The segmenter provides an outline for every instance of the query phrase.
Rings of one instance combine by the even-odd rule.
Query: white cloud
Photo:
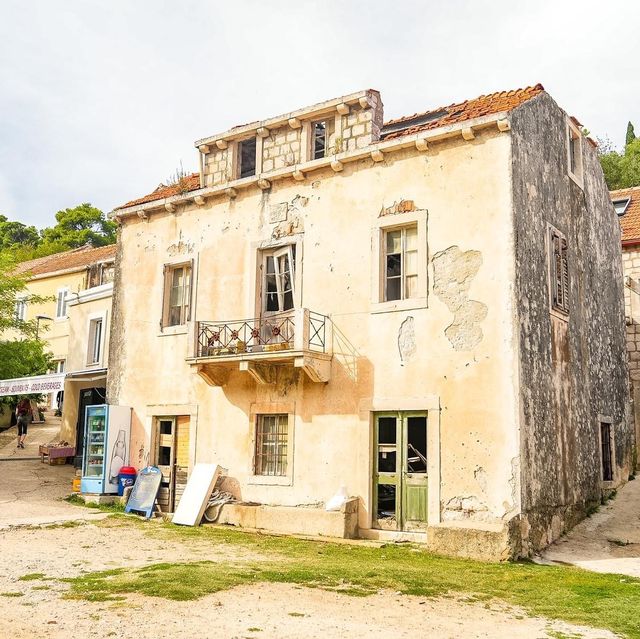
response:
[[[181,159],[186,168],[195,169],[194,140],[237,124],[270,116],[362,88],[381,89],[387,118],[423,110],[489,92],[542,82],[556,100],[598,135],[608,135],[619,145],[629,118],[640,126],[639,39],[631,35],[640,15],[640,4],[634,1],[532,2],[452,0],[447,3],[412,1],[344,1],[240,0],[235,2],[146,0],[115,2],[111,0],[4,0],[0,30],[0,211],[40,227],[51,223],[57,210],[88,200],[105,210],[149,191],[174,172]]]

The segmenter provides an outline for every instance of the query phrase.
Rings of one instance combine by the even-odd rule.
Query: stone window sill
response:
[[[291,486],[293,482],[291,477],[287,476],[261,476],[253,475],[248,478],[247,483],[251,485],[285,486]]]
[[[416,298],[383,302],[372,303],[371,309],[371,313],[374,314],[406,311],[427,308],[427,300],[426,296],[421,298]]]

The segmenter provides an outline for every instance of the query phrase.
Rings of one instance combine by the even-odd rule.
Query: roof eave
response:
[[[388,153],[414,146],[419,148],[422,143],[426,150],[426,144],[460,136],[466,141],[473,139],[473,131],[483,129],[498,124],[499,131],[508,131],[510,127],[508,118],[512,110],[483,116],[409,135],[396,137],[390,140],[376,142],[366,147],[287,167],[266,173],[227,182],[215,186],[202,188],[185,193],[150,201],[139,205],[117,208],[109,213],[109,217],[116,220],[136,215],[144,219],[154,210],[164,209],[170,212],[174,209],[176,204],[190,202],[202,207],[205,198],[241,190],[264,182],[270,186],[271,182],[285,178],[304,179],[306,174],[331,166],[336,172],[341,170],[342,164],[362,159],[376,153]]]

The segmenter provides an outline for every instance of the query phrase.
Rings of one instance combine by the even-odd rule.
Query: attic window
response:
[[[325,157],[327,148],[327,128],[325,120],[319,121],[313,123],[313,154],[312,159],[319,159]]]
[[[626,211],[631,200],[631,198],[624,198],[626,199],[617,200],[613,201],[613,205],[616,213],[619,216],[623,216]]]
[[[239,177],[242,178],[253,176],[256,172],[256,138],[254,137],[241,141],[238,145],[239,167]]]

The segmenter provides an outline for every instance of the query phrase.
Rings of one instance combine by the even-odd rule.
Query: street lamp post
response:
[[[39,324],[41,320],[53,321],[53,318],[45,315],[39,315],[41,314],[35,316],[36,322],[36,331],[35,336],[36,340],[38,339],[39,331]]]

